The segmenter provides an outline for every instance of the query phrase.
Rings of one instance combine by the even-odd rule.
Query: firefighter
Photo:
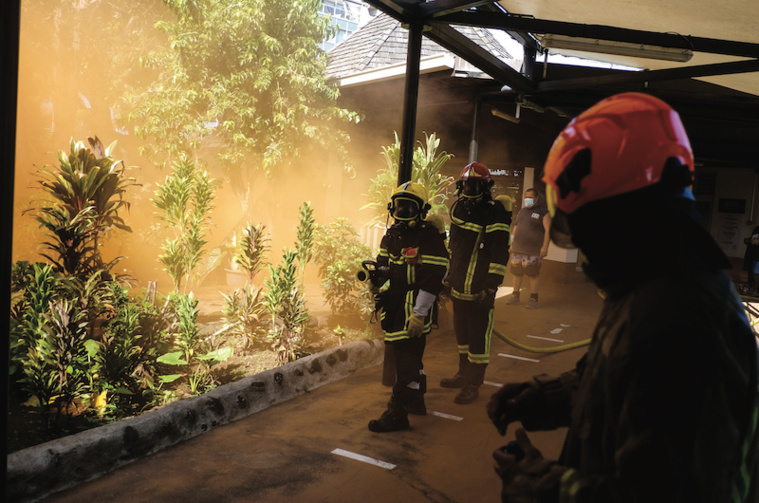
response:
[[[642,93],[626,93],[606,98],[572,120],[555,141],[547,157],[543,179],[552,216],[551,237],[557,246],[579,248],[587,257],[586,273],[604,292],[604,304],[588,350],[573,369],[557,377],[542,375],[523,383],[509,383],[494,394],[486,409],[501,435],[512,421],[520,421],[523,428],[516,430],[516,447],[495,450],[496,471],[503,480],[502,502],[652,502],[755,503],[757,499],[757,343],[736,290],[725,271],[731,264],[701,223],[690,188],[695,168],[689,140],[678,114],[660,99]],[[569,426],[559,461],[544,459],[525,431],[556,429]]]
[[[422,360],[426,341],[426,335],[431,331],[437,296],[444,288],[443,282],[448,266],[448,253],[445,243],[445,231],[443,226],[424,220],[430,207],[423,187],[414,183],[406,182],[396,189],[388,206],[389,213],[395,221],[383,237],[376,261],[378,270],[387,270],[388,282],[382,286],[380,323],[384,332],[385,344],[390,346],[395,360],[396,372],[396,381],[386,410],[379,419],[370,421],[368,427],[372,432],[390,432],[409,428],[408,413],[423,415],[427,413],[424,401],[426,382]]]
[[[489,359],[493,323],[494,301],[498,286],[502,283],[508,265],[511,216],[511,200],[505,196],[494,201],[490,192],[493,184],[488,167],[478,162],[472,162],[464,167],[457,183],[457,198],[450,210],[451,226],[449,247],[451,255],[449,278],[453,307],[454,327],[459,355],[458,372],[452,377],[441,379],[440,386],[446,388],[461,388],[453,402],[460,404],[467,404],[477,400]]]

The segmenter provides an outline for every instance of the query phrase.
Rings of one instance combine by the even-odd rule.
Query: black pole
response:
[[[411,179],[413,155],[415,140],[416,117],[418,96],[420,60],[421,56],[422,36],[424,26],[420,23],[413,23],[408,26],[409,31],[405,88],[402,132],[400,150],[400,162],[398,174],[398,186]]]
[[[3,76],[2,109],[2,134],[0,134],[0,165],[3,169],[4,183],[2,191],[2,222],[0,226],[1,241],[0,250],[0,290],[0,304],[6,313],[9,313],[10,299],[10,281],[12,246],[16,130],[18,59],[20,24],[20,0],[4,1],[1,9],[3,50],[0,56],[0,67]],[[1,334],[2,338],[0,354],[3,363],[2,368],[3,378],[1,379],[5,400],[4,417],[5,435],[2,441],[3,461],[7,470],[7,414],[9,402],[9,381],[8,377],[9,361],[9,318],[3,317]],[[8,502],[7,487],[4,500]]]

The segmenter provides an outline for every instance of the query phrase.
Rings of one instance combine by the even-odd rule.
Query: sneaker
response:
[[[458,404],[468,404],[474,402],[479,396],[479,387],[471,384],[466,384],[463,388],[455,397],[454,402]]]
[[[539,308],[539,304],[537,300],[533,298],[531,298],[525,307],[528,309],[535,309]]]
[[[440,382],[440,386],[444,388],[455,388],[459,389],[464,387],[465,383],[464,377],[457,373],[453,377],[449,378],[443,378]]]
[[[406,430],[410,428],[408,417],[404,414],[394,410],[388,409],[382,415],[379,419],[370,421],[368,427],[370,431],[379,433]]]
[[[506,302],[507,305],[512,305],[519,304],[520,302],[519,296],[513,294],[511,295],[510,295]]]

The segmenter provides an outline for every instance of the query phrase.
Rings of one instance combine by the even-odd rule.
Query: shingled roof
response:
[[[341,43],[328,52],[327,68],[325,74],[328,79],[339,79],[362,72],[405,63],[407,55],[408,31],[401,27],[400,22],[381,12]],[[494,55],[506,61],[514,59],[487,29],[475,27],[457,27],[457,30]],[[422,43],[422,58],[451,53],[425,37]]]

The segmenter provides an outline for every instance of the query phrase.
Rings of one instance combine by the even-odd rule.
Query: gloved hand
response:
[[[492,453],[496,462],[495,471],[503,481],[502,492],[502,502],[509,503],[538,503],[544,501],[558,501],[559,482],[566,468],[553,461],[544,458],[539,450],[532,445],[525,431],[520,428],[515,433],[517,446],[524,454],[522,460],[517,460],[518,456],[501,447]]]
[[[410,338],[420,337],[423,333],[424,327],[424,317],[421,316],[413,312],[409,317],[407,321],[407,332]]]
[[[507,427],[510,423],[521,419],[519,416],[519,403],[525,393],[535,392],[534,388],[531,388],[527,382],[521,383],[509,383],[504,385],[495,393],[491,397],[487,407],[487,412],[490,419],[501,435],[505,435]]]
[[[476,301],[482,304],[490,304],[494,303],[496,293],[497,289],[492,288],[488,288],[478,293]]]

